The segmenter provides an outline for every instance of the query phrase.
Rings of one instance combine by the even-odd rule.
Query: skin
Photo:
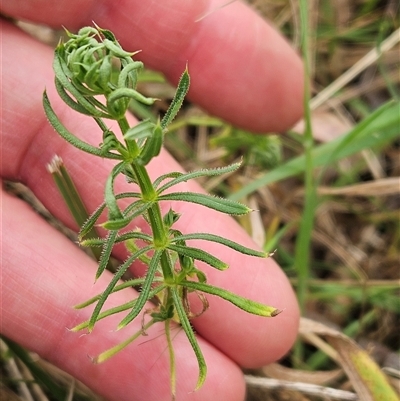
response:
[[[176,82],[188,61],[192,82],[189,98],[211,112],[235,124],[254,131],[278,131],[287,128],[300,118],[302,111],[302,66],[298,57],[277,32],[242,3],[236,2],[197,22],[198,17],[217,7],[217,2],[168,0],[163,2],[121,1],[115,7],[115,1],[58,1],[56,6],[48,8],[48,1],[27,0],[23,2],[3,1],[1,12],[13,17],[75,30],[94,21],[101,27],[113,30],[123,47],[129,50],[143,49],[140,56],[147,66],[163,71],[172,82]],[[122,316],[114,316],[99,323],[90,335],[81,335],[67,330],[90,316],[90,310],[74,310],[72,306],[103,290],[112,276],[107,272],[93,285],[96,264],[19,199],[2,191],[2,231],[1,332],[70,373],[109,400],[170,400],[168,355],[161,327],[154,327],[147,336],[101,365],[94,365],[89,358],[127,338],[140,328],[140,318],[116,334],[114,330]],[[174,343],[178,367],[177,400],[210,400],[215,398],[239,401],[244,399],[245,386],[239,366],[255,367],[271,363],[284,355],[291,346],[297,333],[299,314],[297,303],[287,279],[274,261],[248,257],[214,244],[193,242],[229,263],[231,268],[222,273],[203,265],[209,282],[244,296],[285,310],[279,316],[269,319],[252,316],[215,297],[209,297],[210,309],[193,321],[208,367],[207,381],[200,390],[193,392],[197,379],[197,362],[183,333],[176,329]],[[90,211],[101,202],[103,185],[112,163],[82,153],[62,141],[47,123],[41,104],[42,91],[46,87],[55,110],[71,132],[96,145],[102,141],[90,120],[69,110],[58,98],[53,87],[52,50],[23,33],[6,21],[1,21],[2,51],[1,177],[24,182],[55,216],[74,229],[78,229],[69,215],[45,167],[55,153],[62,157]],[[245,232],[229,217],[201,207],[177,202],[171,206],[182,215],[177,228],[185,232],[212,232],[251,247],[255,246]],[[149,167],[152,177],[182,168],[164,151]],[[113,295],[108,307],[133,299],[135,293],[130,290]],[[181,184],[179,190],[202,191],[195,182]],[[122,248],[117,248],[114,256],[123,259],[126,255]],[[121,180],[118,191],[127,190],[128,186]],[[136,272],[143,273],[143,266],[133,266]],[[163,210],[167,211],[170,205],[164,203]]]

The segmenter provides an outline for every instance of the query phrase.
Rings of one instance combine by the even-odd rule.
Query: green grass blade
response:
[[[357,153],[365,149],[382,145],[398,138],[398,127],[400,124],[400,102],[389,101],[371,114],[350,131],[346,134],[330,142],[315,147],[312,151],[312,156],[314,168],[327,165],[327,161],[333,163],[339,160]],[[270,171],[260,177],[233,194],[229,198],[233,200],[241,199],[260,188],[272,183],[303,173],[305,169],[305,156],[301,155]],[[353,139],[343,148],[341,144],[350,136]],[[335,149],[339,149],[338,153]]]
[[[305,168],[304,172],[305,190],[304,209],[301,218],[295,245],[295,267],[298,278],[297,297],[302,315],[305,311],[305,307],[308,290],[308,284],[310,276],[310,247],[317,202],[316,191],[316,187],[313,174],[314,163],[313,156],[313,150],[314,144],[311,121],[310,96],[311,98],[310,83],[310,42],[309,5],[306,0],[300,0],[301,38],[302,55],[304,60],[304,96],[303,98],[305,127],[303,140]],[[302,343],[298,342],[294,350],[297,360],[303,361],[303,348]]]

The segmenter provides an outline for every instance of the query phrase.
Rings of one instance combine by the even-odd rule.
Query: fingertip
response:
[[[299,120],[303,113],[303,91],[304,81],[302,60],[283,36],[272,26],[242,2],[235,2],[210,14],[199,22],[199,28],[184,52],[176,55],[175,61],[164,71],[171,81],[176,82],[184,66],[184,61],[188,59],[191,66],[191,87],[189,98],[207,111],[239,127],[255,132],[281,132],[289,128]]]

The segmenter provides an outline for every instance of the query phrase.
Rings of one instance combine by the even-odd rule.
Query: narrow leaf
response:
[[[183,173],[177,172],[173,172],[169,173],[162,175],[155,180],[154,179],[153,186],[156,190],[157,188],[160,184],[163,181],[170,178],[176,178],[182,175],[183,175]]]
[[[139,250],[133,254],[129,256],[125,262],[120,266],[110,282],[100,297],[91,316],[88,327],[89,332],[93,331],[94,326],[98,319],[98,317],[105,302],[113,290],[117,283],[122,277],[134,261],[140,257],[143,254],[151,250],[152,248],[150,245]]]
[[[219,243],[237,251],[244,254],[252,256],[260,257],[264,258],[269,256],[269,253],[252,249],[220,236],[212,234],[204,233],[192,233],[194,234],[189,234],[177,236],[171,239],[171,243],[182,241],[193,240],[204,240]]]
[[[101,320],[105,318],[114,314],[120,313],[133,308],[137,300],[138,299],[134,299],[123,304],[115,307],[110,308],[100,313],[97,318],[97,321]],[[70,331],[75,332],[88,328],[91,320],[87,320],[70,329]],[[153,298],[167,287],[165,284],[161,284],[155,288],[150,292],[149,297]],[[112,292],[116,292],[117,288],[122,286],[115,286]],[[75,307],[76,310],[80,308]],[[101,294],[97,297],[100,298]],[[123,287],[126,288],[128,287]]]
[[[129,232],[119,235],[116,242],[122,242],[133,239],[138,239],[149,243],[153,241],[153,239],[150,235],[137,231],[129,231]]]
[[[126,340],[109,349],[108,350],[103,352],[99,355],[93,359],[93,363],[97,364],[103,362],[107,360],[125,348],[135,340],[142,335],[144,331],[148,329],[154,324],[154,320],[152,319],[133,335]]]
[[[59,52],[56,48],[55,55],[53,64],[53,68],[57,79],[64,89],[71,93],[71,94],[81,106],[85,108],[92,116],[99,117],[106,117],[106,115],[94,107],[80,91],[70,80],[72,78],[72,74]]]
[[[219,270],[226,270],[229,266],[225,263],[219,259],[205,251],[200,249],[191,247],[174,244],[169,244],[167,248],[176,252],[180,255],[183,255],[193,259],[200,260]]]
[[[249,313],[265,317],[273,317],[282,312],[279,309],[259,303],[243,297],[237,295],[233,293],[226,290],[203,283],[184,280],[181,283],[181,285],[192,289],[207,293],[218,296],[230,302],[241,309]]]
[[[119,243],[124,242],[128,240],[135,239],[139,239],[148,242],[152,242],[152,238],[151,236],[141,232],[135,231],[131,231],[117,236],[115,243]],[[89,238],[80,242],[80,245],[86,247],[96,247],[103,246],[107,239],[103,238]]]
[[[119,100],[124,99],[128,101],[131,99],[133,99],[137,101],[146,105],[151,105],[157,100],[156,98],[152,98],[146,97],[137,91],[131,88],[119,88],[115,90],[114,90],[107,99],[107,101],[108,105],[112,106]]]
[[[118,231],[110,231],[108,235],[102,251],[98,266],[98,267],[95,278],[96,280],[99,278],[106,268],[111,255],[112,250],[118,233]]]
[[[119,58],[123,58],[132,57],[136,52],[128,52],[124,50],[123,49],[115,39],[111,40],[106,37],[103,41],[103,43],[107,48],[109,50],[117,57]],[[107,37],[109,33],[112,33],[108,30]],[[104,34],[104,31],[101,32]]]
[[[137,83],[137,79],[138,71],[139,70],[143,68],[143,63],[138,61],[133,61],[135,62],[131,62],[125,66],[124,66],[119,75],[118,80],[118,87],[128,87],[135,88]]]
[[[101,294],[94,310],[90,319],[88,327],[89,331],[93,331],[92,330],[97,320],[102,307],[108,297],[113,291],[117,283],[133,262],[137,259],[143,254],[147,252],[153,248],[149,246],[139,250],[133,254],[121,265],[103,293]]]
[[[124,135],[124,139],[129,140],[134,140],[145,139],[151,136],[155,125],[154,123],[147,119],[147,120],[142,121],[133,127],[127,130],[125,134]]]
[[[174,97],[168,109],[161,122],[161,126],[163,130],[168,127],[168,126],[176,116],[181,107],[185,97],[189,89],[190,83],[190,78],[187,67],[181,77]]]
[[[114,293],[122,290],[128,288],[136,287],[143,284],[145,277],[142,277],[138,278],[125,281],[118,285],[113,288],[112,293]],[[102,294],[103,293],[101,293],[79,304],[74,306],[74,309],[82,309],[94,303],[99,300]],[[162,283],[163,280],[162,277],[155,277],[153,281],[158,283]],[[160,286],[156,287],[159,288]]]
[[[123,215],[118,206],[116,197],[114,193],[114,183],[115,179],[124,168],[124,163],[122,162],[114,166],[106,182],[105,187],[105,202],[107,206],[109,214],[109,220],[119,220],[123,219]]]
[[[171,291],[173,298],[175,309],[178,315],[180,322],[191,345],[197,359],[199,368],[199,375],[197,383],[195,390],[198,390],[204,383],[206,378],[207,372],[207,365],[190,323],[190,322],[187,316],[179,294],[179,291],[177,287],[171,287]]]
[[[60,121],[52,108],[46,92],[44,92],[43,97],[43,106],[47,117],[50,123],[60,136],[75,147],[81,150],[94,155],[116,160],[120,160],[122,156],[115,154],[108,152],[104,152],[100,149],[93,146],[81,140],[68,131],[65,127]]]
[[[131,221],[137,217],[142,215],[148,208],[152,206],[152,202],[144,202],[139,199],[126,207],[126,209],[122,212],[122,217],[119,219],[112,219],[99,225],[108,230],[119,230],[127,226]],[[124,194],[119,194],[115,196],[115,200],[122,199]]]
[[[102,247],[106,241],[106,240],[107,239],[98,237],[96,238],[89,238],[85,240],[83,240],[79,242],[80,246],[85,247]]]
[[[115,219],[107,221],[99,225],[102,227],[107,230],[119,230],[125,227],[131,222],[133,218],[129,216],[127,216],[120,219]]]
[[[130,301],[116,307],[114,307],[100,313],[97,318],[96,321],[102,320],[106,317],[110,316],[113,314],[119,313],[130,309],[135,305],[136,299]],[[87,321],[82,322],[70,329],[70,331],[75,332],[77,332],[88,328],[90,324],[90,320],[85,320]],[[76,307],[75,307],[75,309],[80,309]]]
[[[62,100],[71,108],[79,113],[87,115],[92,116],[92,113],[90,112],[80,104],[73,99],[66,91],[64,87],[58,79],[56,77],[55,81],[55,85],[57,92]]]
[[[227,214],[234,215],[241,215],[246,214],[252,210],[244,205],[238,202],[229,199],[219,198],[211,195],[201,194],[189,192],[177,192],[175,193],[165,194],[158,197],[160,201],[166,200],[181,201],[194,203],[199,204],[204,206]]]
[[[160,258],[163,251],[156,250],[150,262],[146,276],[143,286],[137,301],[135,305],[131,311],[120,323],[117,328],[117,330],[121,329],[131,322],[140,312],[143,308],[146,302],[149,298],[150,289],[156,272],[159,265]]]
[[[163,133],[160,125],[156,125],[151,136],[147,139],[138,158],[138,163],[142,165],[146,165],[150,162],[152,158],[158,156],[161,150],[163,142]]]
[[[182,182],[186,182],[189,180],[201,177],[210,176],[216,176],[232,172],[236,170],[241,166],[241,162],[235,163],[224,167],[205,169],[203,169],[192,172],[181,174],[177,177],[173,179],[159,188],[157,192],[160,194],[171,187],[178,184]],[[168,178],[170,177],[165,177]]]
[[[78,237],[80,240],[88,234],[93,228],[100,216],[104,210],[106,205],[103,203],[92,213],[82,226],[79,233]]]
[[[82,226],[79,235],[79,239],[82,239],[94,226],[104,210],[107,204],[103,203],[92,213],[92,214],[88,219]],[[140,198],[141,194],[140,193],[132,192],[127,192],[125,193],[117,194],[115,197],[117,200],[127,198]],[[128,208],[130,207],[129,205],[125,211],[126,212],[128,212]]]

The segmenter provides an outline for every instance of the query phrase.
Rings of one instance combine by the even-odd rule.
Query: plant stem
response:
[[[163,221],[160,207],[158,202],[155,202],[157,195],[156,191],[145,167],[134,162],[131,162],[130,166],[136,178],[137,184],[139,185],[142,195],[142,199],[145,201],[154,201],[152,205],[147,212],[149,222],[152,230],[153,240],[155,247],[159,249],[165,249],[168,243],[168,232]],[[168,282],[173,282],[173,267],[167,251],[163,251],[160,261],[164,279]],[[117,121],[123,134],[127,132],[130,127],[125,117]]]

